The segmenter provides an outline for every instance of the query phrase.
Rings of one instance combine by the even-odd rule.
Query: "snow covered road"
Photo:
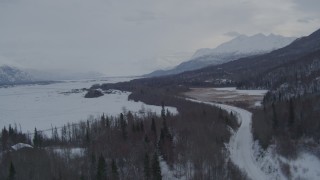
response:
[[[253,143],[253,139],[251,129],[252,113],[243,109],[236,107],[228,105],[209,102],[205,102],[188,98],[187,100],[195,102],[202,103],[214,106],[220,107],[228,112],[232,112],[237,115],[238,119],[241,124],[238,130],[234,134],[231,138],[229,144],[230,157],[234,164],[235,164],[242,170],[247,173],[248,177],[254,180],[265,180],[269,179],[265,173],[260,169],[253,155],[253,149],[252,147]]]

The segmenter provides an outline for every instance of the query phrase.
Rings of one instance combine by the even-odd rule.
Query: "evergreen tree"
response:
[[[61,140],[62,142],[66,142],[67,140],[67,129],[65,125],[61,128]]]
[[[166,116],[167,118],[171,116],[171,114],[169,110],[167,108],[166,111]]]
[[[144,125],[143,121],[140,121],[140,129],[143,133],[144,129]]]
[[[39,140],[40,142],[38,132],[36,128],[35,128],[34,132],[33,143],[34,147],[39,147],[39,142],[40,144]]]
[[[9,130],[8,128],[9,132],[9,137],[12,137],[14,135],[14,131],[12,127],[11,128],[11,124],[9,124]]]
[[[104,124],[106,119],[104,114],[104,112],[103,115],[101,116],[101,120]]]
[[[110,128],[110,121],[108,117],[106,117],[106,127],[109,128]]]
[[[156,127],[155,120],[156,119],[152,118],[151,126],[151,130],[156,134]]]
[[[90,135],[89,130],[90,129],[86,128],[86,143],[89,144],[90,142]]]
[[[162,102],[162,106],[161,115],[162,119],[164,119],[165,121],[166,117],[166,113],[165,109],[164,102]]]
[[[291,98],[289,102],[289,117],[288,121],[289,127],[292,127],[294,123],[295,119],[294,104],[292,98]]]
[[[118,168],[114,159],[112,159],[111,166],[112,179],[114,180],[118,180],[119,178]]]
[[[150,161],[148,153],[145,153],[144,162],[144,175],[146,180],[150,179],[151,173],[150,165]]]
[[[7,127],[4,127],[1,134],[1,141],[2,149],[5,150],[7,149],[8,144],[9,134],[6,128]]]
[[[146,134],[144,140],[146,144],[149,144],[150,141],[147,135]]]
[[[53,130],[53,134],[52,137],[55,142],[58,142],[59,140],[59,136],[58,131],[56,126]]]
[[[106,163],[104,158],[103,155],[100,155],[98,162],[97,171],[97,180],[102,180],[106,179],[107,175],[106,168]]]
[[[153,156],[152,165],[152,175],[154,180],[161,180],[162,178],[160,165],[159,158],[157,152],[155,152]]]
[[[123,138],[126,140],[128,135],[126,134],[128,134],[127,131],[127,123],[124,118],[124,116],[121,112],[120,117],[120,124]]]
[[[16,172],[13,164],[11,161],[10,165],[9,170],[8,180],[14,180],[15,178]]]
[[[275,107],[274,103],[272,103],[272,110],[273,114],[272,123],[274,129],[276,129],[278,125],[278,121]]]

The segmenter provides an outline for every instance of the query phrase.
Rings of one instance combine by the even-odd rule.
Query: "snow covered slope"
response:
[[[145,76],[161,76],[181,73],[187,71],[199,69],[207,66],[214,65],[222,64],[230,61],[239,59],[245,57],[266,53],[270,52],[270,51],[284,47],[292,42],[297,38],[291,37],[285,37],[277,35],[271,34],[267,36],[262,34],[258,34],[251,36],[241,35],[225,43],[224,43],[213,49],[207,48],[197,50],[189,61],[184,62],[180,64],[174,68],[170,70],[161,70],[155,71]]]
[[[21,83],[32,82],[33,80],[32,76],[26,72],[19,69],[15,67],[6,65],[2,65],[1,67],[0,65],[0,84],[12,84]]]
[[[207,56],[226,53],[227,54],[231,53],[240,54],[259,54],[269,52],[273,50],[281,48],[286,46],[295,40],[297,38],[291,37],[285,37],[278,35],[271,34],[267,36],[263,34],[260,34],[262,33],[251,36],[241,35],[235,38],[228,42],[222,44],[213,49],[209,49],[207,48],[203,49],[199,49],[193,56],[192,59],[204,56]]]

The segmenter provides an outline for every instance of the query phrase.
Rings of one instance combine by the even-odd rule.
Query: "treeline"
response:
[[[286,156],[294,156],[299,148],[299,146],[306,148],[312,148],[311,144],[307,145],[299,140],[304,139],[312,139],[312,145],[319,144],[320,132],[320,116],[319,112],[320,108],[320,94],[315,93],[301,96],[296,98],[291,98],[286,100],[264,103],[263,109],[254,111],[252,127],[254,138],[259,140],[263,148],[267,148],[271,144],[277,144],[279,153]]]
[[[8,130],[5,126],[1,131],[1,135],[0,138],[1,142],[0,147],[0,151],[5,151],[9,149],[12,145],[22,142],[23,143],[31,143],[30,138],[28,138],[28,136],[20,131],[18,131],[17,125],[13,125],[15,126],[13,128],[10,124],[8,128]]]
[[[161,165],[167,164],[173,177],[191,179],[245,179],[244,175],[230,162],[225,144],[229,142],[231,134],[229,128],[237,129],[238,125],[235,117],[220,109],[203,104],[199,104],[171,96],[171,98],[164,96],[159,97],[157,93],[151,94],[140,91],[136,91],[130,98],[138,98],[138,94],[148,94],[144,97],[152,101],[156,101],[163,106],[160,117],[152,113],[147,113],[143,116],[137,116],[129,111],[125,111],[117,117],[103,115],[98,118],[93,118],[78,124],[70,124],[59,129],[53,128],[50,136],[35,129],[31,138],[25,135],[23,139],[15,140],[12,132],[9,139],[1,134],[1,143],[7,138],[7,143],[2,149],[0,167],[0,179],[49,179],[98,179],[162,179]],[[16,151],[10,150],[10,145],[20,142],[31,143],[35,147],[31,149],[27,148]],[[165,109],[165,105],[176,105],[179,114],[173,115]],[[74,147],[84,149],[84,154],[75,155],[71,152]],[[69,150],[69,153],[58,153],[53,149],[62,149]],[[155,94],[157,98],[151,98]]]

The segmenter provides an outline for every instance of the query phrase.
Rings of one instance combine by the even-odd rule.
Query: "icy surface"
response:
[[[19,131],[21,126],[23,132],[33,132],[35,127],[39,130],[49,129],[52,127],[59,127],[67,123],[78,122],[81,120],[86,120],[90,115],[97,116],[105,113],[108,115],[117,115],[122,112],[124,107],[125,108],[135,113],[142,109],[149,110],[159,113],[161,112],[161,107],[146,105],[141,102],[127,101],[129,92],[120,92],[108,94],[98,98],[83,98],[85,92],[75,93],[64,93],[69,92],[73,89],[89,88],[91,85],[100,83],[125,81],[131,78],[107,78],[109,79],[97,80],[67,81],[60,83],[45,85],[26,85],[7,88],[0,88],[0,127],[16,124]],[[176,108],[167,107],[172,113],[176,113]]]

